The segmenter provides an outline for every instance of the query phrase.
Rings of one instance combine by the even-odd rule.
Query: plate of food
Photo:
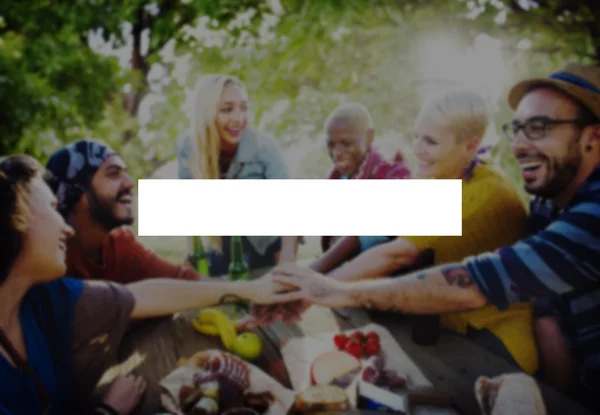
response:
[[[296,400],[294,407],[299,410],[345,410],[359,409],[360,386],[372,385],[377,388],[387,390],[398,398],[398,407],[406,407],[408,390],[420,387],[431,387],[431,383],[398,344],[390,333],[384,327],[371,323],[361,328],[343,332],[322,333],[315,336],[291,339],[282,347],[281,351],[294,391],[307,391],[300,401]]]
[[[161,397],[162,404],[165,410],[174,415],[277,415],[287,413],[295,402],[295,393],[286,388],[260,369],[234,355],[218,350],[211,350],[197,353],[164,378],[160,383],[164,391]]]

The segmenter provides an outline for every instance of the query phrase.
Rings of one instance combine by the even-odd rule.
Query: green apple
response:
[[[246,360],[253,360],[259,357],[262,351],[262,343],[258,335],[254,333],[250,332],[245,332],[238,335],[233,345],[233,352],[240,357]]]

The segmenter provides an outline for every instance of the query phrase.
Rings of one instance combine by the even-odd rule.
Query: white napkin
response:
[[[513,373],[511,374],[506,374],[492,378],[481,376],[476,380],[475,387],[475,391],[476,397],[483,415],[546,415],[547,411],[539,388],[535,380],[529,375],[522,373]]]

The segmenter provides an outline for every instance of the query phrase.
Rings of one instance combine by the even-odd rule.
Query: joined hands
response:
[[[278,321],[288,324],[301,320],[301,316],[313,303],[333,308],[346,306],[348,302],[345,292],[345,284],[339,282],[316,272],[310,268],[288,263],[276,267],[256,282],[264,280],[267,284],[274,284],[275,289],[265,290],[258,300],[251,300],[250,315],[237,322],[244,328],[266,327]],[[271,291],[270,295],[264,294]]]

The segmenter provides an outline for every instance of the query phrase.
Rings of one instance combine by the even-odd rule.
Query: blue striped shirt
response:
[[[533,234],[511,246],[503,247],[497,251],[467,258],[465,262],[477,286],[490,303],[503,310],[512,304],[538,298],[552,298],[557,307],[563,329],[585,370],[585,383],[595,388],[600,387],[600,167],[598,167],[580,188],[573,199],[562,212],[554,208],[550,202],[538,199],[532,200],[529,218]]]

